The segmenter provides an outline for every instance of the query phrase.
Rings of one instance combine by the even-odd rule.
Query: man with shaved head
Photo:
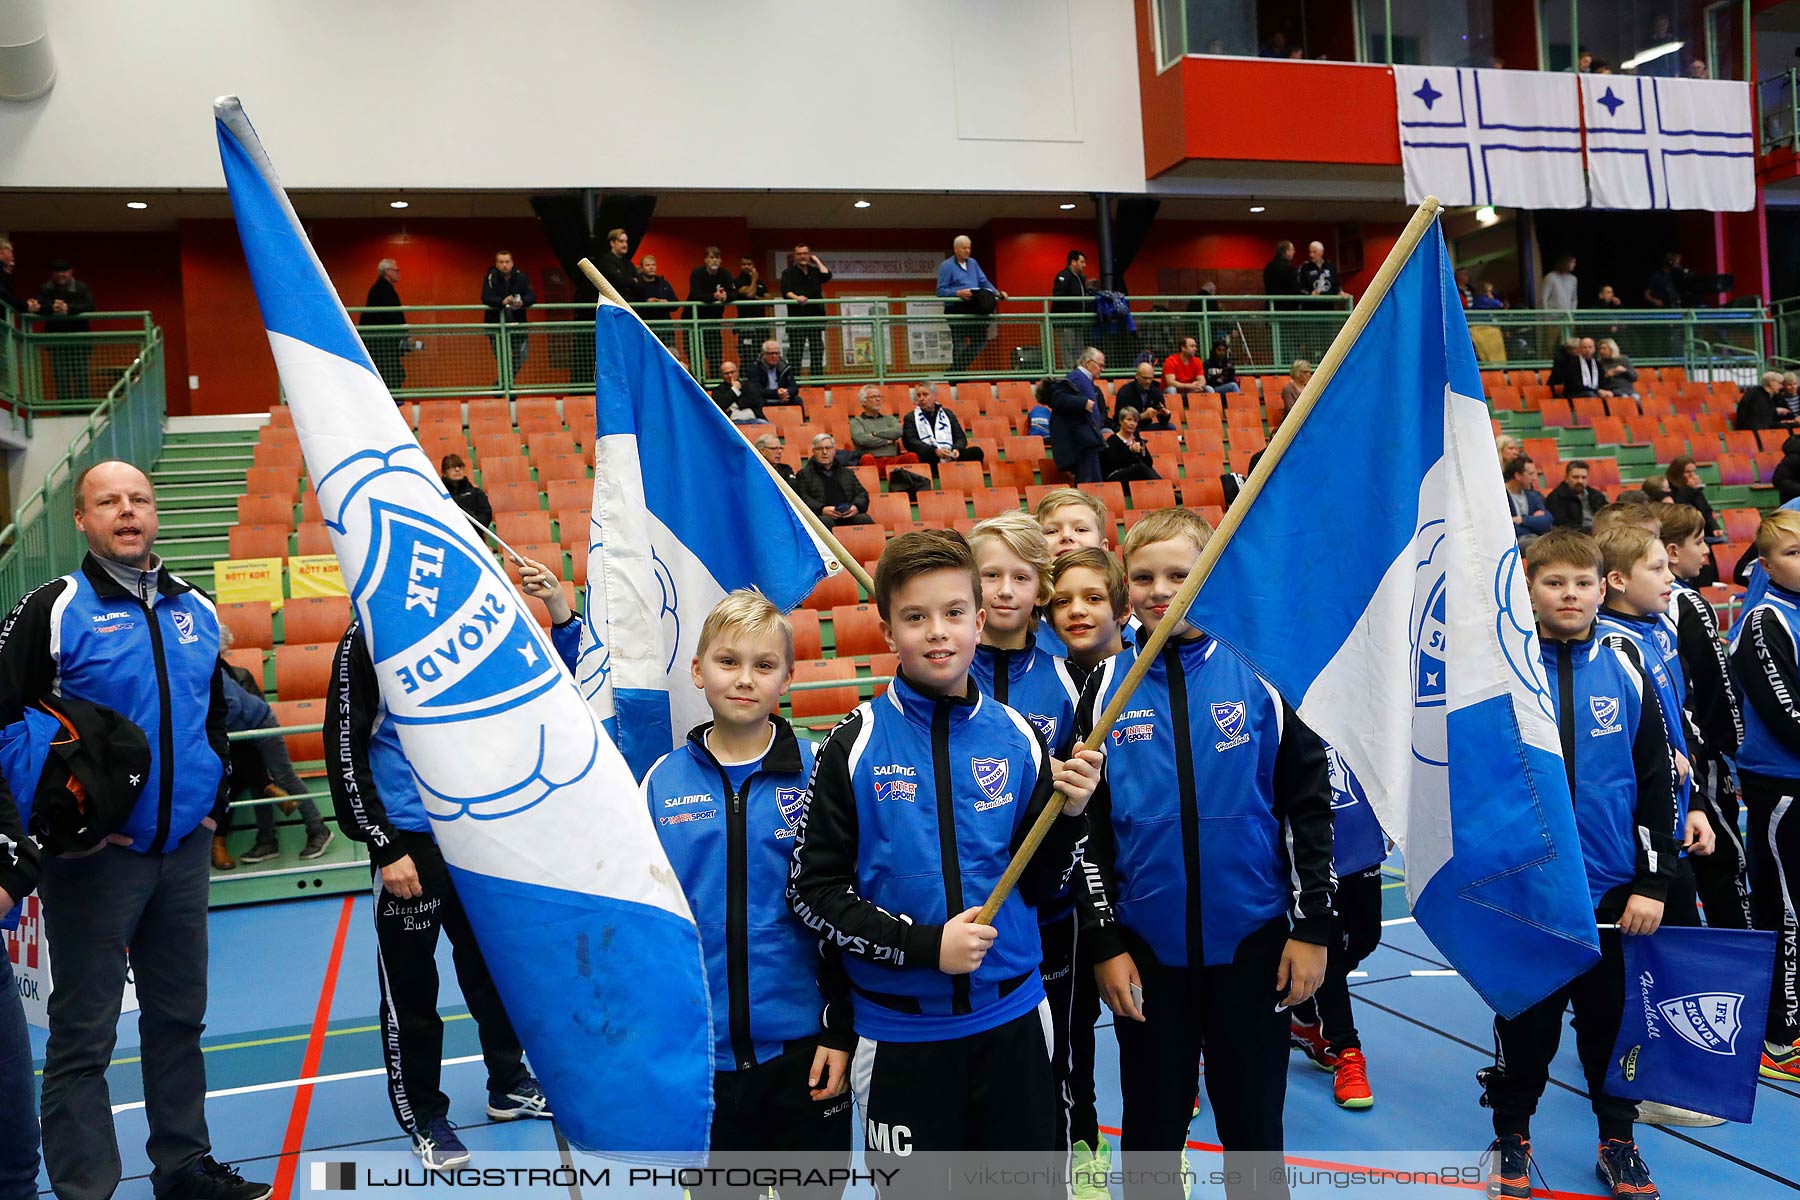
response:
[[[42,872],[43,917],[56,960],[40,1106],[44,1158],[52,1188],[60,1200],[108,1197],[120,1183],[121,1165],[106,1078],[129,960],[140,1004],[141,1058],[153,1188],[159,1200],[259,1200],[272,1192],[268,1184],[251,1183],[213,1158],[204,1110],[206,1083],[200,1043],[206,1008],[207,916],[212,809],[224,796],[228,758],[217,617],[211,599],[166,569],[153,551],[159,524],[150,479],[129,463],[109,460],[90,467],[76,480],[73,519],[89,548],[78,568],[29,592],[0,628],[0,706],[11,712],[55,693],[111,708],[141,728],[149,744],[150,765],[131,815],[94,852],[45,859]]]
[[[1325,256],[1325,249],[1322,243],[1315,241],[1308,245],[1308,259],[1298,267],[1298,282],[1303,294],[1318,296],[1336,295],[1342,293],[1341,281],[1336,264]]]

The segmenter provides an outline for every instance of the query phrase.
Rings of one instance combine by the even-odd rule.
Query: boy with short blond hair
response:
[[[1574,1009],[1577,1044],[1600,1137],[1595,1171],[1617,1197],[1657,1194],[1632,1136],[1636,1105],[1606,1092],[1604,1081],[1626,1001],[1621,935],[1649,935],[1658,927],[1675,865],[1673,763],[1655,687],[1626,654],[1600,640],[1596,620],[1603,593],[1603,550],[1594,537],[1560,527],[1534,542],[1524,553],[1528,585],[1537,620],[1540,657],[1551,697],[1557,697],[1556,720],[1596,922],[1618,926],[1600,932],[1600,962],[1515,1018],[1495,1017],[1496,1065],[1477,1074],[1494,1117],[1487,1195],[1521,1200],[1532,1195],[1530,1121],[1545,1089],[1569,1005]],[[1608,557],[1612,565],[1641,561],[1641,550],[1615,543]]]
[[[786,898],[795,914],[829,944],[841,947],[856,996],[854,1020],[859,1039],[851,1071],[872,1164],[886,1165],[918,1150],[1053,1150],[1058,1117],[1035,906],[1067,885],[1085,829],[1084,808],[1099,776],[1100,758],[1090,751],[1053,765],[1040,732],[1021,714],[980,694],[969,675],[984,619],[975,556],[960,534],[933,530],[903,534],[887,543],[876,569],[874,597],[884,635],[900,661],[887,693],[857,707],[821,745],[795,847]],[[1028,830],[1058,788],[1068,802],[991,926],[974,919]]]
[[[1236,653],[1183,622],[1159,652],[1106,741],[1107,772],[1091,806],[1090,838],[1084,866],[1082,938],[1093,942],[1098,989],[1117,1017],[1124,1137],[1137,1169],[1174,1171],[1186,1138],[1204,1045],[1206,1086],[1230,1171],[1245,1181],[1227,1188],[1227,1196],[1286,1196],[1280,1173],[1290,1008],[1310,998],[1325,973],[1333,907],[1331,794],[1323,743]],[[1141,623],[1140,648],[1164,619],[1212,531],[1191,509],[1152,512],[1128,531],[1122,549],[1130,605]],[[1133,656],[1125,654],[1102,663],[1082,696],[1077,732],[1086,733],[1118,691]],[[1230,833],[1202,838],[1202,824]]]
[[[1760,1074],[1772,1079],[1800,1082],[1800,913],[1796,913],[1794,881],[1800,879],[1800,808],[1792,800],[1800,790],[1800,673],[1796,652],[1800,622],[1800,512],[1780,508],[1762,519],[1754,546],[1768,578],[1768,594],[1741,618],[1732,635],[1730,661],[1742,698],[1744,736],[1736,759],[1749,821],[1749,865],[1754,925],[1777,934],[1775,963]]]
[[[1595,514],[1591,534],[1598,540],[1607,530],[1621,526],[1640,526],[1652,534],[1660,534],[1662,515],[1660,511],[1661,506],[1643,502],[1624,502],[1620,501],[1603,507]]]
[[[1034,516],[1054,554],[1059,556],[1074,549],[1085,547],[1109,549],[1113,519],[1105,504],[1099,498],[1076,488],[1064,487],[1045,494],[1036,507]]]
[[[852,1137],[847,1067],[855,1039],[841,964],[788,910],[785,900],[787,874],[815,754],[776,711],[793,671],[793,629],[787,618],[762,593],[745,589],[727,594],[704,619],[691,669],[693,684],[704,692],[715,719],[690,731],[685,744],[657,761],[640,788],[665,851],[682,885],[700,931],[711,997],[715,1104],[710,1151],[724,1153],[777,1149],[849,1157]]]

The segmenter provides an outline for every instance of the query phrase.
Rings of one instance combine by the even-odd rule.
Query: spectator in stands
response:
[[[1092,313],[1088,282],[1084,272],[1088,261],[1081,250],[1070,250],[1067,255],[1066,266],[1053,280],[1051,312],[1054,318],[1056,357],[1053,369],[1071,368],[1086,338]]]
[[[629,303],[642,299],[638,285],[638,269],[629,256],[630,245],[628,236],[624,228],[614,228],[607,232],[608,250],[598,258],[597,269],[623,300]]]
[[[1473,306],[1474,293],[1470,281],[1469,269],[1463,267],[1457,267],[1453,273],[1453,279],[1457,288],[1463,309],[1467,309]]]
[[[1076,367],[1052,388],[1049,400],[1052,411],[1050,433],[1053,459],[1060,470],[1074,474],[1076,484],[1103,481],[1100,458],[1107,422],[1106,398],[1096,384],[1104,370],[1105,356],[1098,348],[1088,347],[1083,350]]]
[[[874,459],[895,458],[901,454],[902,423],[898,416],[883,413],[883,391],[878,385],[867,384],[858,391],[859,413],[850,418],[851,441],[862,461],[866,463]],[[918,461],[909,454],[907,458],[911,461]]]
[[[514,330],[510,335],[511,376],[503,381],[497,379],[496,388],[504,383],[509,387],[523,369],[527,353],[527,336],[524,331],[528,310],[536,301],[535,293],[525,272],[515,268],[513,254],[504,250],[496,253],[494,264],[484,278],[481,294],[482,303],[488,310],[487,321]],[[500,363],[500,340],[497,331],[495,343],[496,364]]]
[[[1101,469],[1105,480],[1120,482],[1160,479],[1153,463],[1152,456],[1138,429],[1139,412],[1129,407],[1119,407],[1116,412],[1117,430],[1106,431],[1104,444],[1101,450]]]
[[[1686,504],[1698,510],[1703,517],[1705,535],[1710,541],[1720,538],[1718,520],[1705,494],[1697,463],[1689,456],[1680,456],[1671,461],[1665,471],[1665,478],[1673,501],[1678,504]]]
[[[1314,240],[1308,247],[1309,259],[1298,267],[1298,283],[1302,293],[1314,296],[1328,296],[1342,294],[1341,281],[1336,264],[1325,256],[1323,244]]]
[[[1789,436],[1781,446],[1783,458],[1774,470],[1771,481],[1777,492],[1780,502],[1784,504],[1800,497],[1800,436]]]
[[[935,295],[946,300],[944,309],[952,334],[952,372],[965,373],[988,341],[991,318],[997,308],[998,301],[1006,296],[989,278],[972,255],[972,242],[965,234],[953,239],[953,254],[939,266]]]
[[[902,443],[906,451],[917,456],[920,462],[931,464],[935,476],[937,463],[941,461],[982,461],[985,454],[981,447],[969,445],[967,436],[955,413],[940,402],[940,391],[948,385],[923,381],[914,387],[916,409],[902,423]]]
[[[1502,466],[1511,459],[1518,456],[1522,451],[1521,444],[1517,438],[1508,434],[1501,434],[1496,436],[1495,443],[1498,459]]]
[[[1662,476],[1651,476],[1643,480],[1639,490],[1649,504],[1673,504],[1674,501],[1666,481]],[[1620,496],[1625,496],[1627,492],[1622,492]]]
[[[754,381],[740,378],[739,364],[728,360],[720,365],[722,382],[712,390],[711,395],[715,403],[735,424],[765,423],[762,393]]]
[[[1592,69],[1593,57],[1592,53],[1586,49],[1582,49],[1579,54],[1578,61],[1578,73],[1588,73]]]
[[[812,253],[808,244],[801,242],[794,247],[792,264],[783,271],[779,283],[781,294],[791,303],[787,315],[796,322],[790,326],[790,343],[795,347],[796,365],[806,370],[809,376],[823,374],[826,368],[825,355],[823,285],[831,280],[831,273],[823,261]]]
[[[1566,399],[1594,397],[1609,398],[1614,394],[1605,384],[1597,359],[1594,339],[1585,337],[1565,345],[1565,352],[1550,370],[1549,382],[1552,387],[1561,386],[1561,395]]]
[[[763,405],[798,405],[802,402],[793,367],[783,358],[779,342],[772,338],[762,344],[761,353],[753,372],[753,380],[761,395]]]
[[[1237,381],[1227,338],[1221,336],[1214,338],[1211,353],[1206,361],[1204,371],[1206,392],[1224,394],[1239,393],[1241,389]]]
[[[1052,411],[1049,405],[1049,398],[1056,381],[1048,376],[1036,382],[1033,387],[1034,404],[1028,412],[1028,435],[1048,439],[1050,435],[1050,426]],[[1150,375],[1154,382],[1154,367]]]
[[[96,308],[87,284],[76,279],[68,260],[56,259],[50,265],[50,278],[39,288],[36,298],[39,313],[45,316],[44,331],[51,334],[85,334],[91,325],[85,315]],[[49,352],[55,380],[57,399],[80,399],[86,397],[90,389],[89,364],[92,346],[84,339],[74,339],[65,343],[53,345]]]
[[[1263,270],[1263,291],[1266,296],[1273,297],[1297,296],[1303,294],[1297,268],[1293,262],[1294,246],[1291,241],[1283,240],[1276,243],[1274,256]],[[1271,308],[1284,307],[1279,301],[1272,301]]]
[[[1741,431],[1778,428],[1794,424],[1793,414],[1780,398],[1783,385],[1783,377],[1780,372],[1768,371],[1762,374],[1758,384],[1746,389],[1741,396],[1734,416],[1734,428]]]
[[[1791,415],[1800,418],[1800,375],[1793,372],[1785,372],[1782,377],[1782,388],[1777,398],[1778,404],[1786,408]]]
[[[15,261],[14,245],[6,235],[0,233],[0,304],[12,311],[24,313],[37,313],[39,304],[35,297],[21,298],[16,294],[13,276]]]
[[[1205,364],[1197,355],[1197,339],[1191,336],[1183,336],[1180,341],[1178,353],[1168,355],[1163,364],[1163,386],[1166,393],[1187,395],[1207,391],[1205,375]]]
[[[828,528],[844,525],[866,525],[874,523],[868,513],[869,497],[861,481],[851,467],[838,464],[834,435],[822,432],[813,436],[811,457],[796,475],[794,481],[794,491],[812,512],[818,515]]]
[[[1282,387],[1281,400],[1283,411],[1290,411],[1295,407],[1302,392],[1313,375],[1313,366],[1308,360],[1298,359],[1291,365],[1289,381]]]
[[[1610,392],[1616,395],[1629,395],[1633,393],[1638,376],[1629,357],[1622,353],[1616,340],[1607,337],[1598,343],[1600,376]]]
[[[469,517],[481,526],[492,529],[494,519],[491,503],[484,490],[477,488],[468,476],[466,464],[459,454],[450,453],[442,458],[440,468],[442,481],[450,496]]]
[[[740,319],[736,325],[739,357],[744,362],[756,357],[762,343],[771,336],[770,327],[767,323],[767,308],[758,302],[746,309],[742,301],[760,302],[767,300],[768,291],[752,256],[744,255],[740,257],[740,270],[734,279],[734,296],[739,303],[738,310]],[[748,316],[763,318],[759,321],[747,321]]]
[[[1518,543],[1521,549],[1554,526],[1554,522],[1546,506],[1544,498],[1538,490],[1538,469],[1528,456],[1518,455],[1503,466],[1503,477]]]
[[[1697,79],[1710,79],[1710,70],[1707,61],[1702,58],[1696,57],[1689,62],[1686,73],[1688,78]]]
[[[282,813],[300,812],[307,836],[298,858],[308,861],[320,857],[335,838],[293,767],[284,737],[261,737],[231,743],[230,798],[279,799]],[[243,668],[234,667],[224,659],[234,640],[229,626],[220,624],[220,656],[228,733],[278,728],[280,723],[263,697],[262,680]],[[242,862],[252,864],[272,860],[281,854],[275,824],[275,804],[257,804],[253,810],[257,833],[251,849],[240,857]],[[216,823],[211,854],[213,867],[232,870],[234,866],[224,844],[233,822],[230,806],[221,802],[214,810]]]
[[[1505,310],[1508,306],[1507,302],[1496,293],[1495,285],[1491,282],[1484,281],[1479,287],[1479,293],[1471,302],[1470,307],[1476,310],[1485,311]]]
[[[755,446],[769,464],[782,479],[791,485],[795,479],[795,471],[782,460],[783,445],[779,435],[772,432],[761,435],[755,440]]]
[[[1138,364],[1134,378],[1119,386],[1114,410],[1128,406],[1138,409],[1141,432],[1171,431],[1175,429],[1164,392],[1156,377],[1154,364],[1143,362]]]
[[[1573,255],[1565,254],[1556,257],[1551,271],[1543,276],[1540,287],[1539,299],[1540,307],[1551,310],[1573,311],[1577,307],[1578,297],[1578,281],[1574,272],[1577,261]]]
[[[655,255],[645,254],[640,258],[638,282],[640,300],[636,306],[640,314],[664,344],[674,353],[679,354],[678,332],[671,323],[680,314],[677,305],[679,297],[668,279],[658,274],[658,263]]]
[[[1608,499],[1600,489],[1589,485],[1590,467],[1586,461],[1573,460],[1565,464],[1563,480],[1543,501],[1555,525],[1588,532],[1592,530],[1594,514],[1608,503]]]
[[[719,322],[723,320],[736,286],[732,276],[722,268],[722,256],[718,246],[706,246],[702,264],[691,270],[687,300],[695,306],[695,315],[701,322]],[[697,377],[703,379],[720,370],[723,357],[722,342],[722,326],[712,323],[701,330],[702,354],[694,355],[691,364]]]
[[[1682,256],[1677,252],[1667,252],[1661,267],[1649,273],[1642,296],[1644,303],[1650,307],[1663,308],[1679,308],[1683,306],[1677,280],[1683,272],[1681,265]]]
[[[1596,298],[1595,307],[1610,308],[1621,308],[1624,304],[1611,284],[1604,284],[1599,288]]]
[[[365,302],[365,308],[392,310],[379,312],[366,311],[358,315],[358,325],[372,361],[390,393],[397,393],[404,384],[405,372],[402,360],[407,348],[404,331],[406,320],[396,288],[400,270],[395,259],[385,258],[378,263],[378,276],[369,289]]]

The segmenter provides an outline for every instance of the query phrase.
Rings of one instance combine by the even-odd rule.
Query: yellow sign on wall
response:
[[[339,563],[334,554],[320,555],[290,556],[288,560],[289,592],[293,598],[327,596],[344,596],[348,594]]]
[[[214,564],[214,598],[216,602],[225,603],[266,600],[278,611],[283,601],[282,570],[283,560],[279,557],[217,560]]]

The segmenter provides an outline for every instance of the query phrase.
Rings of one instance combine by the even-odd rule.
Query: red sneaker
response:
[[[1368,1082],[1365,1057],[1360,1049],[1348,1049],[1338,1055],[1334,1073],[1334,1097],[1339,1107],[1350,1109],[1368,1109],[1374,1102]]]
[[[1294,1016],[1290,1024],[1290,1045],[1300,1050],[1320,1069],[1329,1072],[1336,1068],[1338,1057],[1325,1038],[1322,1029],[1322,1023],[1307,1023]]]

